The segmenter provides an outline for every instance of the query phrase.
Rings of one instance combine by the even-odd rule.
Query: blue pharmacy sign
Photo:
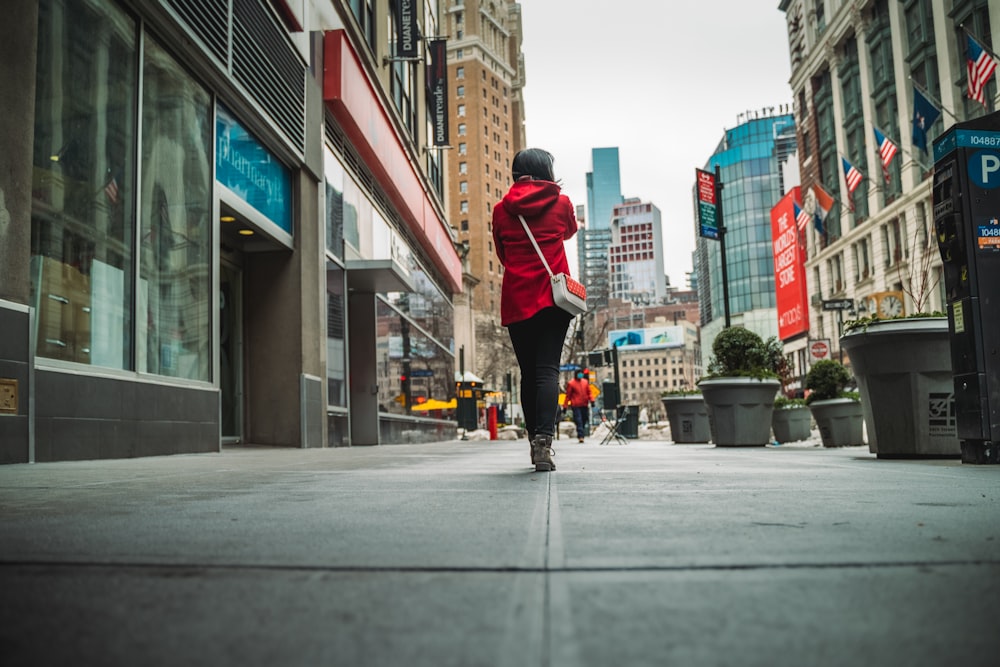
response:
[[[255,138],[221,103],[217,106],[216,127],[216,179],[288,234],[292,234],[292,204],[290,171]]]

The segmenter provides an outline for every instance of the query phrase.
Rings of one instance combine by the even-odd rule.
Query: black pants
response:
[[[556,420],[559,412],[558,396],[559,392],[559,367],[562,349],[571,316],[560,308],[550,307],[540,311],[530,319],[509,325],[508,330],[521,373],[521,402],[529,438],[533,438],[537,435],[554,436]]]
[[[585,438],[588,434],[586,433],[589,422],[589,413],[590,409],[588,405],[580,407],[576,406],[572,407],[573,417],[577,432],[577,438]]]

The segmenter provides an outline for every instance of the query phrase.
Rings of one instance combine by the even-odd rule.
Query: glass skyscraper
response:
[[[721,169],[723,221],[726,229],[726,247],[730,313],[733,324],[742,324],[765,338],[777,334],[776,299],[774,283],[770,212],[785,193],[781,165],[796,149],[794,118],[789,113],[750,120],[726,132],[704,169],[713,173],[717,164]],[[698,281],[704,349],[711,350],[710,342],[724,324],[721,254],[718,241],[698,237]],[[697,207],[695,202],[695,227],[698,234]]]
[[[619,149],[616,147],[592,148],[592,171],[586,175],[588,229],[610,229],[611,217],[614,207],[622,203],[623,199],[621,189],[619,159]]]
[[[619,152],[617,147],[592,148],[592,171],[586,174],[587,200],[587,215],[585,227],[578,235],[578,254],[582,280],[588,291],[588,303],[589,307],[606,306],[610,287],[608,279],[608,251],[611,241],[611,218],[615,207],[623,202],[620,183]]]

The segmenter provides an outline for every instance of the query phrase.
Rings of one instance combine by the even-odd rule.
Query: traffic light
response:
[[[410,365],[407,361],[403,363],[402,373],[400,376],[400,391],[404,401],[403,405],[408,407],[412,404],[411,387]]]

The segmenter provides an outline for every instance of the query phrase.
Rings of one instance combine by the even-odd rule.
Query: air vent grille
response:
[[[304,149],[305,121],[305,68],[274,16],[257,1],[238,0],[234,5],[233,48],[233,76],[249,90],[297,148]]]

